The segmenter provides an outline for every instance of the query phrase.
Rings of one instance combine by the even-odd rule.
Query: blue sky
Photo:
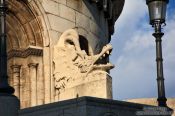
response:
[[[111,70],[111,75],[113,78],[113,95],[114,99],[125,100],[125,99],[142,98],[148,98],[157,97],[157,93],[156,70],[156,65],[155,58],[156,60],[155,51],[155,40],[152,34],[154,29],[149,25],[148,12],[147,6],[144,0],[125,0],[125,5],[122,13],[115,25],[115,32],[112,38],[111,43],[113,46],[113,52],[110,58],[111,62],[117,67]],[[168,7],[166,23],[167,24],[162,31],[166,33],[165,34],[162,39],[163,39],[163,47],[164,69],[164,74],[166,90],[166,97],[175,97],[175,0],[170,0]]]

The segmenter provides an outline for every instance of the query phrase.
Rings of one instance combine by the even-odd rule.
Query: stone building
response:
[[[105,98],[112,98],[111,85],[111,78],[107,72],[114,66],[108,63],[108,57],[112,49],[113,48],[109,45],[110,37],[114,31],[114,24],[121,12],[124,4],[124,0],[7,0],[8,8],[7,23],[8,67],[9,84],[15,88],[15,94],[20,100],[22,108],[30,107],[54,102],[66,99],[75,98],[81,96],[91,96]]]

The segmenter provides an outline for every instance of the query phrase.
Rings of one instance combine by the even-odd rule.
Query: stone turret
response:
[[[107,63],[109,54],[112,48],[109,44],[110,38],[114,31],[114,23],[118,18],[123,8],[124,0],[7,0],[8,6],[7,24],[8,50],[8,66],[9,82],[16,90],[15,94],[20,100],[21,104],[21,108],[23,108],[45,104],[66,99],[74,98],[80,96],[91,96],[107,98],[112,98],[111,85],[111,78],[107,72],[114,66]],[[69,40],[64,42],[63,47],[58,46],[60,41],[61,41],[60,36],[71,29],[75,31],[62,40]],[[72,73],[66,72],[73,78],[66,80],[61,77],[65,72],[62,68],[68,70],[70,65],[70,68],[74,68]],[[69,74],[78,74],[82,76],[71,75]],[[57,59],[60,58],[68,58],[70,60],[64,59]],[[66,93],[71,94],[65,97]],[[86,64],[82,69],[82,64]],[[67,56],[63,56],[65,52]],[[69,57],[73,58],[71,61]],[[59,54],[60,50],[62,54]],[[63,65],[59,65],[60,62]],[[77,73],[73,71],[79,71]],[[60,84],[60,80],[63,80]],[[83,91],[81,87],[84,87]],[[97,61],[102,58],[102,60]],[[76,49],[69,49],[74,48]]]

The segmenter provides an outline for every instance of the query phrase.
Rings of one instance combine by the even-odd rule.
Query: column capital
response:
[[[29,62],[28,67],[35,68],[40,64],[36,63],[30,63]]]
[[[10,66],[14,74],[15,73],[19,73],[21,68],[21,65],[15,64],[16,65],[12,65]]]

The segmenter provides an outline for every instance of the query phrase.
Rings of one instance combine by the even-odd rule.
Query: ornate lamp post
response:
[[[7,76],[7,59],[6,44],[6,25],[5,21],[7,8],[4,0],[1,0],[0,3],[0,29],[1,27],[0,32],[0,37],[1,35],[0,42],[0,93],[7,93],[12,94],[14,91],[14,89],[8,85]]]
[[[153,35],[156,39],[156,54],[157,70],[157,79],[158,93],[158,97],[157,102],[158,100],[158,105],[161,106],[165,107],[167,106],[166,102],[167,100],[165,94],[164,78],[163,73],[163,63],[162,52],[162,48],[161,39],[164,34],[163,32],[162,34],[161,28],[162,24],[165,24],[166,10],[167,5],[169,1],[170,0],[146,0],[147,5],[148,5],[150,19],[150,23],[155,29],[155,33],[154,31]]]
[[[0,0],[0,115],[5,116],[16,116],[18,115],[19,105],[19,100],[13,95],[12,94],[14,93],[14,89],[13,88],[9,86],[7,79],[8,78],[7,73],[7,62],[6,41],[7,37],[6,36],[6,17],[7,7],[5,3],[5,0]]]

